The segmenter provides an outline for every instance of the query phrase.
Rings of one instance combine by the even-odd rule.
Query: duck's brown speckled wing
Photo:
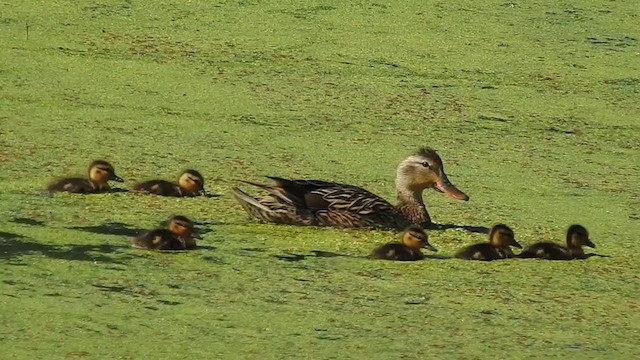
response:
[[[177,235],[166,229],[157,229],[146,233],[134,239],[132,243],[132,247],[140,249],[157,250],[184,250],[186,247],[185,242]]]
[[[87,179],[81,178],[67,178],[59,180],[48,185],[47,190],[51,192],[61,192],[80,193],[84,194],[91,193],[96,193],[109,190],[109,186],[105,184],[100,186],[94,183]]]
[[[137,192],[153,194],[163,196],[168,196],[179,197],[183,196],[179,186],[177,184],[164,180],[151,180],[135,184],[132,189],[132,190]]]
[[[319,225],[352,228],[371,228],[375,227],[390,228],[400,228],[406,225],[403,219],[394,206],[376,195],[364,189],[358,187],[338,184],[337,186],[319,188],[305,194],[306,206],[315,212]]]
[[[234,189],[236,196],[245,209],[252,215],[263,220],[279,223],[305,225],[342,227],[349,228],[365,228],[378,227],[399,228],[405,225],[401,216],[391,203],[364,189],[355,186],[316,180],[289,180],[280,178],[270,177],[277,183],[273,186],[250,183],[270,191],[269,195],[257,201],[238,189]]]
[[[517,257],[524,258],[537,258],[551,260],[569,260],[573,258],[571,252],[566,248],[557,244],[549,242],[540,242],[527,247]]]

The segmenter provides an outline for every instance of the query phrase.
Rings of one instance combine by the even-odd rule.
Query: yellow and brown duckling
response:
[[[201,195],[205,193],[204,186],[204,178],[197,170],[189,169],[183,172],[176,183],[164,180],[152,180],[139,183],[133,186],[132,190],[136,192],[154,194],[162,196],[185,197],[192,197]]]
[[[89,167],[89,178],[65,178],[54,182],[47,186],[47,190],[51,192],[91,193],[97,193],[109,191],[110,189],[108,181],[112,180],[118,182],[123,182],[124,180],[116,175],[113,166],[109,163],[103,160],[96,160],[91,163]]]
[[[510,248],[512,246],[519,248],[523,247],[515,240],[514,233],[509,227],[503,224],[498,224],[491,229],[488,242],[471,245],[460,250],[456,253],[455,257],[467,260],[474,260],[489,261],[509,258],[513,258],[514,254]]]
[[[525,248],[518,256],[520,258],[535,258],[551,260],[562,260],[585,259],[593,254],[586,255],[583,250],[583,246],[587,246],[593,248],[597,246],[590,240],[588,232],[586,228],[580,225],[571,225],[567,231],[566,240],[566,247],[550,242],[539,242]]]
[[[132,243],[132,248],[152,250],[190,250],[196,248],[196,243],[195,239],[201,239],[200,235],[196,231],[192,222],[184,216],[177,215],[170,218],[167,229],[155,229],[135,238]]]
[[[438,252],[436,248],[429,244],[427,235],[421,226],[417,225],[411,225],[402,233],[402,242],[386,244],[374,249],[370,256],[373,259],[379,259],[401,261],[413,261],[425,259],[421,250],[423,248],[436,252]]]
[[[360,187],[317,180],[291,180],[274,177],[267,177],[275,181],[275,185],[268,185],[249,182],[244,182],[266,190],[270,193],[260,199],[253,198],[238,188],[233,189],[236,198],[248,214],[260,220],[276,223],[295,225],[327,226],[347,228],[380,228],[403,229],[412,224],[418,224],[425,228],[430,227],[431,219],[423,200],[423,190],[432,188],[459,200],[469,200],[468,196],[455,187],[447,178],[441,159],[433,149],[422,148],[399,163],[396,174],[396,192],[398,201],[395,206],[378,196]]]

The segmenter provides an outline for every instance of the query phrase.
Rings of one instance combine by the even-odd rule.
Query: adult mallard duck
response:
[[[201,174],[197,170],[188,169],[183,172],[176,183],[164,180],[151,180],[140,183],[134,185],[132,189],[135,192],[155,194],[163,196],[184,197],[190,197],[202,195],[204,192],[204,180]]]
[[[566,240],[566,247],[550,242],[540,242],[527,247],[517,256],[521,258],[537,258],[551,260],[561,260],[584,259],[594,254],[584,254],[583,246],[595,248],[595,244],[590,240],[588,232],[586,228],[580,225],[571,225],[567,231]]]
[[[109,191],[110,189],[108,181],[112,180],[118,182],[123,182],[124,180],[117,176],[113,167],[111,164],[103,160],[96,160],[91,163],[88,170],[89,176],[88,178],[66,178],[58,180],[48,185],[47,190],[51,192],[91,193],[97,193]]]
[[[177,215],[170,218],[168,228],[164,229],[155,229],[133,239],[132,244],[132,248],[152,250],[190,250],[196,248],[196,243],[195,239],[201,238],[195,229],[193,224],[186,216]]]
[[[509,258],[513,258],[515,256],[510,248],[510,245],[521,249],[523,247],[515,240],[514,233],[511,228],[503,224],[497,224],[491,230],[489,236],[489,242],[485,243],[480,243],[469,246],[462,249],[456,253],[455,257],[467,260],[476,260],[489,261]]]
[[[423,190],[431,188],[460,200],[469,200],[468,196],[452,185],[445,173],[441,159],[433,149],[421,148],[418,152],[404,159],[397,168],[396,183],[396,191],[398,202],[395,206],[378,196],[360,187],[338,183],[315,180],[291,180],[275,177],[267,177],[275,181],[275,186],[243,181],[266,190],[270,193],[259,200],[252,197],[234,186],[233,190],[236,198],[244,209],[252,216],[263,221],[283,224],[319,226],[329,226],[345,228],[383,228],[402,229],[412,224],[418,224],[425,228],[430,227],[431,221],[422,197]]]
[[[423,228],[418,225],[411,225],[402,234],[402,243],[389,243],[374,249],[370,256],[373,259],[379,259],[401,261],[413,261],[425,259],[421,250],[423,248],[437,252],[437,249],[428,243],[428,237]]]

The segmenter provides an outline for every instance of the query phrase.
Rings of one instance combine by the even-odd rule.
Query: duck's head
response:
[[[406,189],[414,193],[421,193],[424,189],[431,188],[444,193],[455,199],[467,201],[470,197],[455,187],[449,180],[444,170],[441,158],[433,149],[424,147],[419,149],[416,153],[408,157],[400,163],[397,170],[396,185],[398,189]]]
[[[567,246],[572,248],[576,248],[584,246],[587,246],[592,248],[596,247],[594,243],[590,240],[588,232],[586,228],[580,225],[571,225],[567,232]]]
[[[512,229],[507,226],[503,224],[499,224],[492,227],[489,236],[489,243],[497,247],[502,247],[511,246],[519,248],[523,248],[515,239],[514,233]]]
[[[191,220],[184,216],[180,215],[175,215],[170,218],[168,227],[170,231],[184,238],[201,238],[195,229],[193,224]]]
[[[90,164],[89,169],[89,176],[90,180],[96,183],[105,183],[110,180],[118,182],[123,182],[124,180],[115,174],[115,170],[111,164],[105,161],[101,160],[96,160]]]
[[[182,188],[188,191],[193,193],[200,194],[205,192],[204,187],[204,179],[202,175],[197,171],[192,169],[188,169],[183,172],[178,181],[178,185]]]
[[[412,225],[404,230],[402,240],[403,244],[411,248],[417,249],[424,248],[432,251],[437,252],[436,248],[429,244],[428,237],[426,233],[420,225]]]

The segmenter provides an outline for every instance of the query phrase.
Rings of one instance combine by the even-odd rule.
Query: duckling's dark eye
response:
[[[430,164],[426,161],[425,161],[421,163],[422,166],[426,168],[429,168],[430,166]]]

